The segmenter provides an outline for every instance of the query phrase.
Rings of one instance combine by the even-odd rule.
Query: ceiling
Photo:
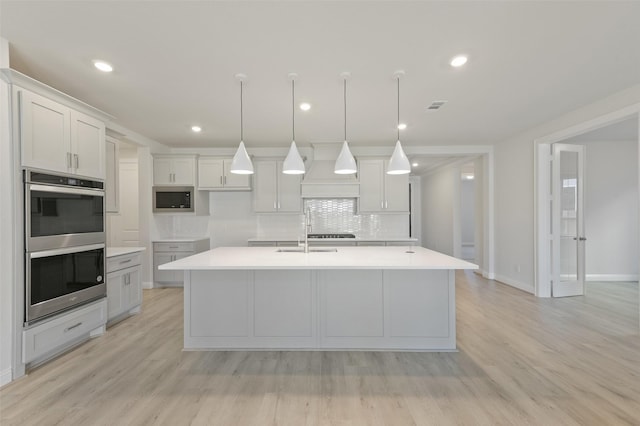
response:
[[[0,35],[10,41],[11,67],[116,116],[119,125],[171,146],[236,147],[239,137],[239,85],[233,76],[238,73],[248,74],[244,99],[244,134],[247,147],[286,146],[291,141],[291,92],[287,73],[297,72],[296,99],[312,103],[310,112],[296,111],[296,140],[302,147],[311,142],[340,141],[343,137],[343,100],[341,72],[348,71],[353,75],[348,84],[348,140],[357,145],[392,145],[396,137],[396,84],[391,75],[398,69],[407,72],[401,83],[401,120],[409,125],[400,135],[404,145],[492,144],[615,92],[640,83],[640,2],[528,2],[290,1],[270,2],[166,1],[158,2],[96,1],[0,1]],[[92,59],[106,59],[116,67],[112,74],[101,74],[92,67]],[[456,70],[448,65],[451,58],[461,52],[470,55],[468,64]],[[439,111],[427,111],[427,105],[436,100],[448,101]],[[194,134],[189,130],[193,123],[203,127],[202,133]]]

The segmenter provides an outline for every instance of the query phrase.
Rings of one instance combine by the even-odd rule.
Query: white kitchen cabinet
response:
[[[107,137],[105,144],[106,148],[106,169],[105,192],[105,210],[109,213],[117,213],[119,209],[119,146],[117,140]]]
[[[159,286],[172,287],[179,287],[183,285],[184,279],[183,271],[175,271],[159,270],[157,266],[187,257],[210,249],[210,240],[207,238],[204,239],[172,241],[153,241],[153,265],[154,269],[153,276],[154,283]]]
[[[409,180],[408,175],[390,175],[386,174],[386,159],[359,159],[360,198],[359,199],[359,212],[364,213],[409,213]]]
[[[227,191],[246,191],[251,190],[251,179],[250,175],[246,175],[234,174],[230,172],[232,159],[228,158],[210,157],[202,156],[198,158],[198,190],[204,190]]]
[[[103,122],[90,116],[70,108],[48,98],[21,88],[16,87],[19,107],[20,137],[23,166],[58,172],[74,174],[101,179],[105,179],[105,126]]]
[[[276,160],[260,160],[254,162],[255,174],[254,203],[254,210],[257,212],[263,212],[296,213],[301,212],[301,189],[300,185],[301,179],[300,175],[288,175],[282,173],[282,161]]]
[[[154,159],[153,173],[154,179],[154,185],[182,185],[195,186],[196,182],[196,155],[168,156],[162,156],[156,155]]]
[[[37,364],[58,354],[77,344],[85,338],[93,337],[103,334],[107,320],[107,301],[103,298],[98,301],[85,305],[27,328],[23,332],[23,362]]]
[[[141,257],[139,253],[129,254],[111,257],[107,259],[107,274],[106,278],[107,290],[108,321],[121,318],[128,314],[132,314],[139,311],[142,300],[141,266]]]

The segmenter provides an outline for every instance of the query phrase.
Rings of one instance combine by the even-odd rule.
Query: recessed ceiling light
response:
[[[113,66],[108,63],[104,61],[100,60],[95,60],[94,62],[94,66],[99,70],[103,72],[112,72],[113,70]]]
[[[412,167],[418,167],[419,164],[414,162],[413,164],[412,162]]]
[[[309,103],[301,103],[299,107],[300,107],[301,110],[306,111],[310,110],[311,106]]]
[[[197,133],[201,132],[202,128],[199,126],[195,125],[191,127],[191,130],[196,133]]]
[[[456,56],[451,60],[450,65],[454,67],[459,67],[465,64],[467,64],[466,63],[468,59],[466,55],[459,55],[457,56]]]
[[[399,125],[397,126],[399,130],[403,130],[407,128],[407,125],[404,123],[399,123],[401,124],[397,124]]]

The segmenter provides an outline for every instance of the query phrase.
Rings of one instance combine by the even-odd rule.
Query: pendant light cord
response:
[[[346,88],[347,84],[346,81],[346,77],[344,80],[344,88],[343,92],[344,102],[344,141],[347,141],[347,97],[346,93],[347,89]]]
[[[296,80],[292,79],[292,124],[293,122],[292,129],[292,141],[295,142],[295,81]]]
[[[240,91],[240,115],[241,133],[241,143],[243,140],[243,81],[240,81],[241,90]]]
[[[400,126],[399,128],[400,122],[400,78],[398,75],[397,82],[397,139],[399,142],[400,138]]]

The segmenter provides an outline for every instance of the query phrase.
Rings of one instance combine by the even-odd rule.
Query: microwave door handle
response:
[[[58,186],[54,186],[34,184],[30,184],[29,187],[30,191],[36,191],[54,193],[59,193],[77,195],[82,195],[97,196],[104,197],[104,191],[100,190],[95,190],[79,188],[71,188]]]

